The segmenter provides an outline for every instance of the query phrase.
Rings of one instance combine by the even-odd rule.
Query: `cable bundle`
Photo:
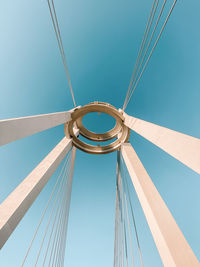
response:
[[[25,266],[25,264],[29,255],[34,242],[37,236],[40,240],[40,244],[38,252],[36,254],[36,258],[31,260],[34,264],[34,266],[64,266],[64,259],[66,243],[66,238],[68,222],[69,210],[71,196],[73,172],[75,152],[75,147],[73,150],[69,151],[63,164],[62,168],[54,186],[50,196],[44,209],[39,222],[33,236],[22,263],[21,266]],[[41,236],[39,236],[39,230],[43,225],[44,230],[41,231]]]
[[[174,8],[177,1],[177,0],[174,1],[172,6],[159,33],[157,38],[150,52],[148,57],[145,62],[146,57],[148,52],[157,28],[164,9],[166,5],[167,0],[164,0],[158,16],[154,27],[150,37],[148,43],[147,42],[150,32],[156,13],[158,9],[159,0],[154,0],[152,7],[146,27],[142,41],[140,47],[136,61],[133,72],[129,86],[124,103],[123,108],[123,110],[125,110],[139,82],[154,51],[168,21]]]

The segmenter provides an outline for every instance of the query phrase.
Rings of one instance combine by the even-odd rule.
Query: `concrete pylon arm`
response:
[[[199,267],[200,265],[192,250],[183,235],[166,205],[160,195],[133,148],[130,143],[124,143],[121,147],[121,153],[128,170],[130,177],[145,215],[147,221],[156,245],[162,261],[164,266],[169,267]]]
[[[39,164],[24,180],[4,201],[0,206],[0,249],[2,247],[14,230],[32,204],[46,184],[51,176],[57,168],[64,158],[72,146],[72,139],[67,139],[65,136],[56,146]]]
[[[199,174],[200,174],[200,139],[166,128],[134,117],[130,116],[123,112],[125,119],[125,125],[163,150],[187,166]]]
[[[71,120],[71,114],[74,110],[73,108],[72,110],[61,112],[32,116],[17,118],[8,119],[4,120],[0,120],[0,146],[17,140],[34,134],[45,130],[65,123]]]

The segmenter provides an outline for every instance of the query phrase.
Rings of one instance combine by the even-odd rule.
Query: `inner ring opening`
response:
[[[102,112],[90,112],[92,113],[88,113],[82,117],[82,125],[89,131],[98,134],[102,134],[106,132],[108,132],[115,127],[116,123],[116,120],[110,115],[106,113]]]
[[[117,116],[114,114],[110,114],[106,112],[102,111],[95,110],[88,112],[77,118],[76,121],[77,127],[78,127],[80,131],[80,135],[90,140],[98,142],[101,141],[107,141],[112,139],[116,137],[117,135],[121,130],[121,119]],[[99,112],[106,115],[111,118],[113,118],[113,120],[115,123],[114,127],[111,129],[103,133],[99,133],[93,132],[89,130],[83,125],[82,120],[86,115],[91,114],[99,113]]]

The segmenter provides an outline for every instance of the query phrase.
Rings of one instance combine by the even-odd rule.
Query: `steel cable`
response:
[[[51,211],[47,225],[45,229],[45,230],[41,244],[39,250],[36,260],[36,261],[34,266],[38,266],[37,265],[41,252],[44,242],[51,220],[52,217],[56,207],[57,200],[59,200],[58,197],[60,197],[60,191],[62,195],[63,190],[63,186],[65,175],[67,168],[65,168],[64,174],[62,180],[62,185],[61,182],[55,198]]]
[[[60,224],[60,230],[59,228],[60,236],[61,238],[64,233],[63,226],[64,228],[65,220],[65,216],[67,204],[69,201],[69,193],[68,195],[70,185],[69,176],[70,171],[69,170],[68,177],[68,184],[67,189],[65,194],[66,196],[65,201],[63,207],[63,213],[62,220]],[[58,245],[55,249],[55,251],[59,251],[59,249],[62,249],[62,240],[60,237]],[[55,257],[54,255],[53,261],[52,267],[53,266],[54,266]],[[57,254],[53,254],[55,255]]]
[[[69,178],[71,171],[71,163],[70,161],[70,166],[68,174],[68,185],[67,190],[65,196],[66,194],[65,204],[63,206],[63,214],[61,224],[60,222],[59,232],[57,245],[55,249],[53,259],[52,266],[57,266],[56,265],[56,261],[55,260],[58,253],[62,248],[62,237],[64,232],[63,228],[65,223],[65,219],[66,209],[67,203],[69,203],[69,197],[70,199],[69,193],[69,189],[71,186],[71,184]],[[71,156],[71,160],[72,162],[72,158]],[[55,261],[55,265],[54,264]]]
[[[128,194],[129,204],[130,205],[132,218],[135,232],[137,244],[140,257],[141,266],[143,267],[143,259],[141,250],[141,246],[140,245],[138,233],[136,223],[135,216],[133,211],[133,207],[132,205],[130,193],[128,184],[127,177],[128,176],[124,175],[125,177],[124,181],[125,179],[125,181]],[[125,169],[124,162],[122,158],[122,157],[121,155],[121,160],[123,164],[122,164],[124,172],[125,174]]]
[[[51,250],[49,259],[48,266],[52,266],[51,265],[52,258],[57,248],[58,242],[58,235],[60,231],[60,227],[62,223],[63,213],[64,213],[64,209],[62,207],[60,214],[59,213],[59,218],[57,224],[54,236],[53,243]],[[53,264],[52,265],[53,267]]]
[[[124,198],[126,210],[126,213],[128,225],[129,238],[131,250],[132,262],[133,267],[135,265],[134,262],[133,246],[133,242],[131,236],[130,222],[128,210],[126,195],[126,191],[124,194]],[[124,192],[125,190],[125,185],[124,187]],[[124,180],[123,183],[124,185]]]
[[[53,262],[52,261],[52,266],[54,266],[54,256],[57,250],[58,244],[59,246],[60,234],[62,234],[62,227],[64,219],[65,209],[65,204],[64,204],[62,210],[61,214],[60,215],[59,221],[57,225],[56,234],[55,233],[53,244],[56,246],[52,247],[52,248],[50,257],[48,265],[49,267],[51,264],[51,258]],[[65,198],[65,202],[63,203],[68,203],[67,202],[67,200],[68,196],[67,193],[65,193],[66,197]],[[68,175],[69,177],[69,172]]]
[[[163,30],[164,30],[169,19],[174,8],[176,3],[177,3],[177,0],[175,0],[171,8],[165,21],[157,38],[151,51],[150,52],[149,56],[146,61],[144,66],[135,84],[129,96],[128,102],[127,100],[125,107],[124,105],[123,109],[124,111],[127,106],[133,94],[133,93],[135,90],[141,78],[152,55],[163,32]]]
[[[149,32],[153,21],[152,16],[154,11],[154,15],[153,18],[155,16],[155,12],[154,8],[155,6],[156,0],[154,0],[150,13],[145,30],[140,47],[136,61],[136,63],[134,67],[133,73],[131,77],[131,80],[129,86],[124,103],[123,108],[124,111],[124,105],[125,107],[128,97],[129,93],[130,93],[134,77],[137,70],[140,59],[143,52],[144,46],[145,48],[146,41],[148,37]],[[156,8],[157,10],[158,0],[157,2]]]
[[[69,160],[70,151],[69,151],[63,165],[59,175],[53,188],[50,196],[44,209],[39,222],[37,226],[32,239],[28,248],[25,256],[21,265],[21,267],[25,265],[24,264],[27,258],[32,246],[37,234],[40,227],[40,225],[41,225],[45,215],[50,203],[53,196],[55,192],[57,185],[60,180],[61,176],[62,178],[63,171],[67,164],[68,158]],[[62,179],[61,180],[62,182]]]
[[[71,200],[72,185],[72,181],[74,169],[75,157],[76,152],[76,148],[74,146],[73,151],[72,161],[71,168],[70,179],[69,196],[69,200],[67,208],[67,211],[65,225],[65,231],[64,238],[65,236],[64,243],[63,251],[62,260],[62,266],[64,266],[64,260],[66,245],[67,231],[68,225],[69,209],[70,204]]]
[[[141,61],[136,73],[135,78],[132,85],[132,90],[133,88],[135,83],[137,79],[138,75],[143,63],[149,48],[151,43],[154,36],[154,34],[156,30],[161,17],[165,6],[167,0],[164,0],[164,2],[162,6],[158,17],[152,33],[144,54]],[[130,94],[127,100],[127,105],[130,100],[131,97]],[[132,91],[132,93],[131,96],[133,93]]]
[[[72,181],[74,168],[75,156],[76,152],[76,148],[74,147],[73,149],[71,163],[70,165],[69,180],[68,192],[67,193],[68,199],[67,204],[65,208],[65,214],[63,222],[62,232],[60,244],[58,249],[57,252],[55,260],[55,266],[63,266],[64,264],[64,259],[66,243],[67,231],[68,224],[69,210],[71,198],[72,185]]]
[[[137,79],[138,75],[143,63],[147,53],[152,40],[154,36],[154,34],[158,25],[160,18],[163,12],[163,10],[165,6],[167,0],[164,0],[164,3],[163,4],[160,12],[155,25],[152,33],[150,37],[150,39],[146,48],[143,56],[138,68],[137,69],[134,79],[134,81],[132,81],[131,92],[132,92],[133,87]],[[126,102],[125,106],[127,105],[130,99],[130,94],[127,98],[127,102]]]
[[[129,237],[130,244],[131,250],[132,262],[132,266],[135,266],[134,259],[133,249],[133,245],[131,235],[130,224],[130,220],[129,218],[127,205],[126,198],[126,192],[124,183],[124,179],[123,177],[121,168],[120,167],[120,171],[121,175],[120,174],[121,182],[121,188],[122,186],[121,190],[123,205],[123,210],[124,222],[125,220],[125,208],[126,206],[126,211],[128,227]],[[126,233],[126,229],[125,227],[125,231]],[[121,160],[120,157],[119,160]],[[125,206],[124,204],[125,201]],[[126,246],[127,248],[127,243]],[[121,164],[119,165],[121,166]]]
[[[122,263],[124,267],[125,256],[124,258],[125,250],[125,238],[124,223],[125,223],[124,220],[124,216],[123,209],[124,211],[123,202],[122,187],[120,171],[120,167],[119,166],[118,177],[118,184],[120,200],[120,220],[121,232],[122,238],[121,242],[122,250]]]
[[[63,46],[60,30],[56,13],[55,6],[53,0],[50,2],[52,2],[53,12],[52,11],[51,5],[49,0],[47,0],[48,5],[50,13],[50,15],[52,20],[53,26],[56,36],[56,38],[58,43],[59,49],[61,56],[65,71],[68,82],[70,89],[71,94],[74,105],[74,107],[76,107],[76,103],[75,100],[72,86],[70,77],[69,72],[67,65],[66,58]],[[55,16],[55,20],[54,18]]]
[[[114,246],[114,267],[116,267],[116,263],[117,251],[117,220],[118,214],[118,210],[117,206],[118,208],[118,204],[117,201],[118,203],[117,191],[116,193],[115,208],[115,231]]]
[[[62,211],[62,207],[65,202],[66,194],[68,183],[67,176],[68,178],[68,172],[67,174],[68,169],[66,169],[65,177],[65,181],[64,184],[65,182],[63,193],[63,197],[61,201],[60,200],[60,205],[58,207],[56,211],[56,213],[54,217],[53,223],[51,231],[48,242],[47,246],[46,251],[43,262],[43,266],[45,265],[46,259],[49,251],[49,247],[51,242],[51,240],[55,227],[55,225],[58,218],[58,223],[59,221],[60,215]]]

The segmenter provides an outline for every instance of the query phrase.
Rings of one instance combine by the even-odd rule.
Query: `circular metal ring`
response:
[[[76,123],[81,135],[90,140],[95,141],[107,141],[112,139],[116,137],[118,132],[121,130],[121,124],[118,119],[115,118],[116,120],[115,126],[110,130],[104,133],[97,133],[90,131],[83,126],[82,120],[83,116],[76,120]]]
[[[121,129],[121,122],[125,119],[121,115],[121,113],[119,117],[119,111],[113,106],[109,104],[101,102],[95,102],[84,106],[84,112],[81,109],[81,113],[83,112],[83,115],[76,119],[76,123],[81,135],[90,140],[95,141],[106,141],[115,138],[120,131]],[[90,131],[84,127],[83,123],[82,122],[82,118],[88,113],[92,113],[93,112],[98,112],[105,113],[113,117],[116,121],[116,123],[114,127],[110,130],[104,133],[97,133]],[[86,110],[87,112],[86,114],[85,112]]]
[[[84,106],[76,110],[71,114],[72,118],[70,122],[65,124],[65,132],[66,136],[70,135],[73,139],[73,144],[78,148],[88,153],[97,154],[103,154],[112,152],[118,149],[123,142],[127,142],[129,138],[130,132],[129,128],[125,126],[123,122],[124,118],[122,114],[113,106],[106,103],[100,102],[95,102]],[[115,127],[107,132],[103,133],[95,133],[88,130],[83,126],[82,121],[83,116],[92,112],[100,112],[105,113],[115,118],[116,122]],[[108,145],[102,146],[97,145],[97,146],[90,145],[78,139],[74,133],[74,125],[76,125],[79,130],[80,134],[90,140],[97,141],[106,141],[116,137],[118,139]]]

